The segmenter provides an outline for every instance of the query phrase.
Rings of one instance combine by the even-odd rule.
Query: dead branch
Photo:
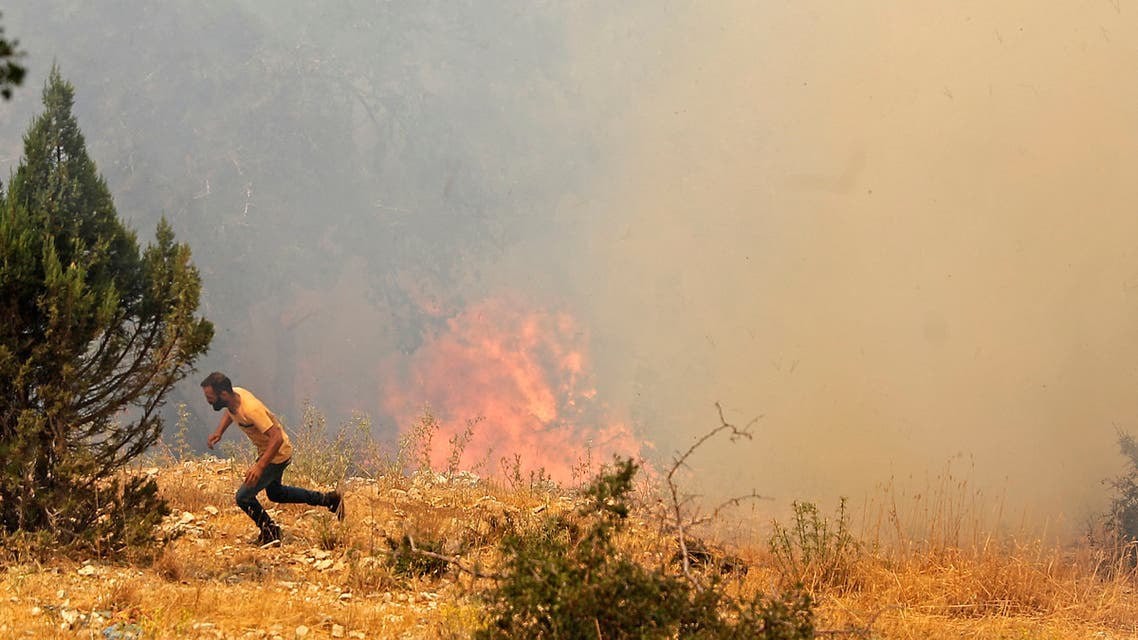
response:
[[[715,520],[719,517],[720,513],[728,508],[737,507],[745,501],[752,500],[773,500],[773,497],[762,495],[753,490],[751,493],[733,497],[726,500],[715,507],[708,515],[700,517],[693,517],[688,524],[689,529]]]
[[[460,571],[468,574],[476,578],[487,579],[498,581],[504,578],[499,574],[491,574],[482,572],[477,569],[472,569],[465,566],[459,558],[420,549],[415,544],[413,537],[408,534],[407,537],[412,552],[422,556],[442,561],[454,566]]]
[[[681,498],[675,475],[680,468],[686,466],[686,461],[703,444],[723,431],[729,431],[729,439],[733,442],[741,438],[752,439],[751,427],[763,416],[757,417],[745,426],[740,428],[726,421],[721,405],[717,402],[716,407],[721,424],[702,436],[695,443],[679,456],[673,459],[673,463],[666,476],[671,501],[670,510],[675,525],[682,563],[682,570],[686,578],[698,589],[702,591],[705,587],[701,580],[691,571],[691,553],[688,547],[687,532],[690,528],[707,522],[717,517],[721,510],[729,506],[735,506],[748,499],[770,499],[753,491],[749,494],[729,499],[715,508],[710,516],[702,518],[693,517],[689,519],[684,517],[684,504],[691,500],[692,496],[685,496]]]

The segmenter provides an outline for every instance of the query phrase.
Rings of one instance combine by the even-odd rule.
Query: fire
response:
[[[569,313],[559,310],[532,310],[512,296],[482,300],[445,319],[414,353],[386,363],[380,394],[384,409],[406,431],[428,406],[440,425],[432,443],[432,465],[442,469],[451,453],[449,442],[473,421],[473,432],[460,457],[461,469],[476,469],[487,475],[500,472],[500,461],[518,456],[525,472],[541,468],[559,483],[573,480],[573,469],[589,458],[596,465],[610,460],[612,455],[639,456],[642,447],[625,420],[614,419],[597,397],[588,369],[586,332]]]

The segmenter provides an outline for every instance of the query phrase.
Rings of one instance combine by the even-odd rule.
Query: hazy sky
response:
[[[1138,180],[1138,23],[1127,6],[1104,2],[696,3],[679,9],[664,29],[635,36],[638,48],[654,52],[646,78],[629,68],[606,74],[605,59],[627,46],[585,26],[577,32],[579,63],[604,98],[622,100],[624,109],[609,130],[617,170],[570,209],[585,220],[576,241],[577,294],[603,347],[602,384],[658,421],[659,434],[693,434],[716,424],[715,400],[740,424],[762,414],[755,443],[719,448],[704,459],[709,475],[784,498],[844,495],[858,498],[880,481],[942,472],[950,462],[957,476],[990,493],[1007,492],[1010,507],[1059,508],[1074,520],[1102,506],[1102,478],[1121,469],[1114,428],[1138,429],[1138,251]]]

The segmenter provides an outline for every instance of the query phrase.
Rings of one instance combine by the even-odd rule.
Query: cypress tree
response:
[[[164,219],[157,226],[156,241],[141,251],[136,235],[119,220],[109,189],[87,153],[84,139],[73,113],[74,87],[53,67],[43,91],[44,112],[34,119],[24,138],[24,155],[0,201],[0,525],[6,532],[41,531],[56,543],[86,542],[103,550],[114,550],[148,537],[148,528],[165,512],[152,481],[118,478],[118,470],[158,441],[162,428],[161,407],[172,386],[192,371],[195,359],[207,351],[214,330],[209,322],[196,316],[201,284],[187,245],[175,243],[173,231]]]

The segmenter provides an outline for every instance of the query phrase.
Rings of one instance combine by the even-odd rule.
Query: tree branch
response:
[[[415,544],[413,537],[409,534],[407,534],[408,541],[412,552],[422,556],[442,561],[454,566],[460,571],[477,578],[488,579],[498,581],[504,578],[499,574],[494,574],[484,573],[476,569],[472,569],[467,567],[456,557],[446,555],[420,549]]]
[[[753,491],[747,495],[734,497],[717,506],[710,517],[701,519],[696,518],[688,519],[684,517],[683,504],[690,500],[691,496],[681,498],[675,476],[680,468],[686,466],[686,461],[698,448],[721,432],[730,431],[729,439],[733,442],[740,438],[752,439],[751,428],[762,416],[754,419],[744,427],[740,428],[727,422],[720,404],[716,402],[720,425],[705,434],[683,453],[673,459],[673,463],[666,476],[666,480],[671,500],[670,509],[676,532],[682,563],[682,570],[686,578],[698,589],[702,591],[705,587],[701,580],[691,571],[691,554],[687,542],[688,532],[690,528],[711,520],[718,516],[721,510],[729,506],[735,506],[747,499],[770,499]]]

